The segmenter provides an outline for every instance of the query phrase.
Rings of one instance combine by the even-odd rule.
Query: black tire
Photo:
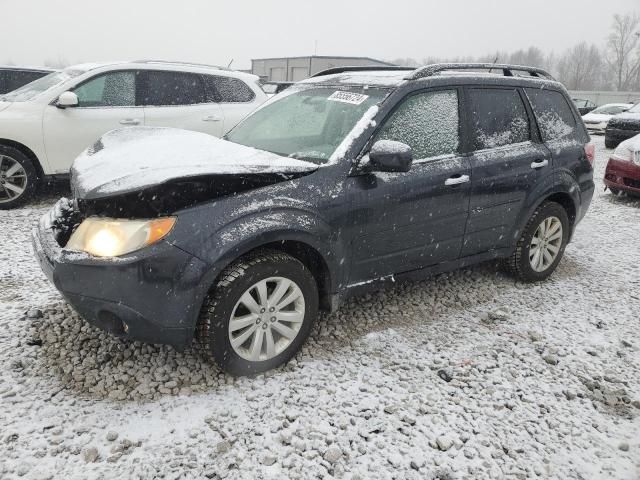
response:
[[[506,266],[509,271],[521,280],[525,282],[537,282],[545,280],[554,272],[562,258],[569,238],[570,228],[570,223],[566,210],[560,204],[553,202],[545,202],[535,210],[518,241],[514,252],[506,261]],[[562,225],[562,240],[559,251],[554,261],[543,271],[537,271],[532,267],[529,254],[532,240],[538,228],[544,220],[551,217],[555,217],[559,219]]]
[[[37,171],[31,159],[30,159],[18,149],[0,144],[0,157],[7,157],[12,163],[16,162],[20,164],[26,174],[26,184],[22,193],[10,199],[10,195],[15,194],[13,190],[10,194],[4,183],[2,183],[7,181],[1,177],[6,170],[6,159],[0,158],[3,161],[2,168],[0,172],[0,210],[5,210],[19,207],[29,200],[35,194],[39,180]]]
[[[615,188],[608,187],[612,195],[616,196],[619,195],[620,191],[619,189]]]
[[[251,375],[272,369],[288,362],[299,350],[308,337],[318,313],[318,291],[316,281],[311,273],[302,262],[287,254],[276,251],[262,250],[239,259],[224,270],[217,283],[209,293],[201,311],[197,331],[197,337],[201,346],[208,356],[213,358],[220,368],[233,375]],[[261,361],[253,361],[245,359],[235,351],[229,338],[229,323],[241,296],[256,283],[268,278],[277,276],[285,278],[294,282],[301,290],[304,300],[304,318],[296,336],[286,348],[274,357]]]
[[[613,149],[615,148],[621,143],[614,140],[609,139],[605,137],[605,147],[608,149]]]

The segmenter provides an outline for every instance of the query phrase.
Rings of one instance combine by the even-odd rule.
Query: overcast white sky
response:
[[[640,11],[640,0],[413,0],[325,0],[321,1],[289,0],[266,1],[232,0],[172,0],[0,0],[0,63],[42,64],[46,60],[62,59],[69,63],[108,60],[124,60],[148,58],[193,61],[226,65],[233,58],[235,68],[249,68],[251,58],[313,54],[316,39],[319,55],[349,55],[368,56],[388,60],[400,57],[456,56],[477,55],[502,50],[510,51],[534,45],[546,51],[560,51],[584,40],[604,44],[613,13]]]

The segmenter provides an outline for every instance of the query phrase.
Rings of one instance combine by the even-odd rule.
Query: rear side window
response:
[[[524,142],[530,140],[530,126],[527,112],[519,92],[515,89],[470,89],[468,93],[472,127],[473,150],[489,149]]]
[[[527,88],[526,92],[537,120],[542,136],[544,142],[568,138],[573,136],[576,129],[576,121],[572,111],[564,95],[557,91]]]
[[[133,71],[115,71],[96,76],[77,87],[74,91],[78,98],[78,107],[118,107],[135,106],[136,90],[136,73]]]
[[[164,106],[187,105],[198,104],[207,102],[203,83],[200,75],[196,74],[181,72],[155,71],[147,71],[144,91],[142,103],[147,106]]]
[[[459,115],[457,90],[443,90],[424,93],[413,95],[406,99],[385,123],[375,140],[393,140],[408,144],[412,149],[414,158],[421,159],[457,153],[459,145]]]
[[[207,87],[207,93],[209,101],[213,102],[232,103],[241,103],[250,102],[254,99],[255,95],[252,89],[241,80],[236,78],[219,76],[205,75],[204,77]]]

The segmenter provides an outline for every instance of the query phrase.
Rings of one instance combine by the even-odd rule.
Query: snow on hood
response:
[[[161,184],[170,180],[211,175],[239,174],[290,173],[310,172],[317,169],[318,165],[304,161],[285,157],[233,143],[202,133],[171,128],[149,127],[130,127],[109,132],[99,139],[96,144],[84,151],[74,162],[71,171],[71,180],[74,193],[78,198],[95,199],[128,193]]]
[[[615,150],[612,156],[614,159],[629,160],[634,155],[640,153],[640,135],[637,135],[622,142],[621,142]]]
[[[631,119],[636,120],[640,119],[640,112],[625,112],[615,116],[616,119]]]
[[[587,122],[588,121],[606,122],[607,121],[611,119],[614,115],[606,114],[599,114],[589,113],[583,116],[583,121]]]
[[[0,112],[4,110],[9,107],[12,103],[13,102],[2,101],[0,97]]]

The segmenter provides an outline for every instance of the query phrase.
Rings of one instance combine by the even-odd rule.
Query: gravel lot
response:
[[[84,324],[46,281],[30,251],[30,227],[53,203],[56,192],[22,209],[0,214],[0,478],[17,478],[324,478],[367,479],[377,478],[478,479],[485,478],[640,479],[640,247],[640,201],[603,192],[601,180],[608,153],[598,138],[597,195],[555,275],[546,284],[520,285],[490,263],[352,300],[338,313],[321,319],[304,350],[285,368],[254,378],[233,379],[204,362],[195,351],[179,353],[170,348],[120,341]]]

